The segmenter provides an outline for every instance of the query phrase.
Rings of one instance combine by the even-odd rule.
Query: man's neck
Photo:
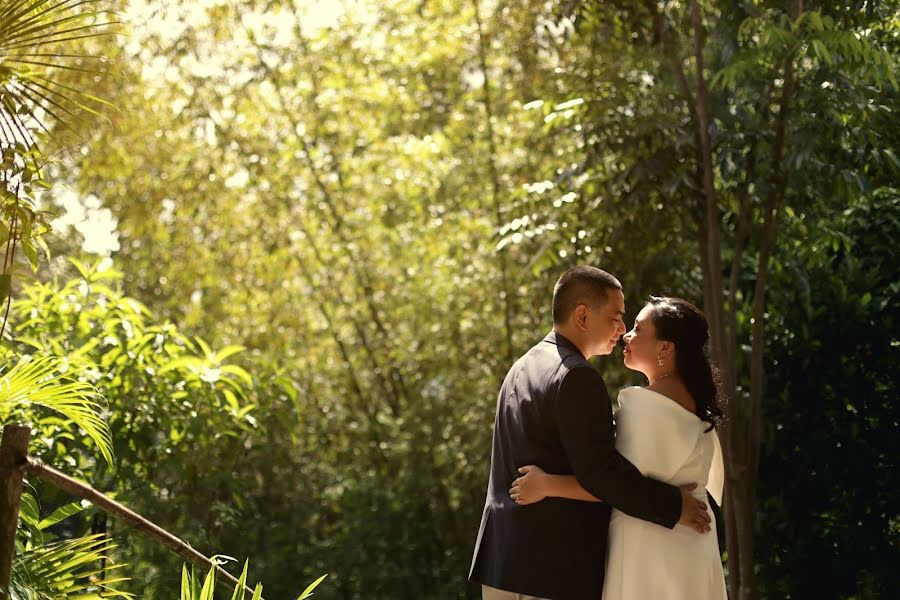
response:
[[[553,331],[557,334],[562,336],[577,348],[585,358],[590,358],[586,348],[579,336],[572,332],[567,327],[554,325]]]

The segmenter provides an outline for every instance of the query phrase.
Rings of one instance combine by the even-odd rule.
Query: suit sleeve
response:
[[[562,443],[577,480],[591,494],[629,515],[670,528],[676,526],[681,514],[681,495],[678,488],[646,477],[616,450],[610,400],[601,376],[593,368],[585,366],[572,369],[560,383],[556,402],[557,422]]]

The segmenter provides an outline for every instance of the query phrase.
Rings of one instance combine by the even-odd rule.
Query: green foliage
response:
[[[74,122],[84,122],[84,113],[100,116],[90,105],[107,103],[88,92],[88,85],[77,89],[62,82],[60,72],[73,71],[92,76],[106,75],[105,61],[98,56],[77,54],[73,41],[108,35],[114,22],[108,18],[109,10],[104,8],[105,3],[94,0],[51,2],[40,0],[8,0],[0,14],[0,149],[2,153],[2,189],[7,226],[3,242],[15,227],[16,220],[11,213],[19,199],[21,213],[15,216],[20,220],[21,242],[32,267],[36,269],[31,228],[46,227],[47,223],[40,213],[35,214],[32,187],[50,188],[41,173],[48,158],[39,150],[38,135],[41,131],[53,138],[52,127],[58,131],[72,127]]]
[[[114,270],[74,263],[81,276],[61,286],[54,283],[26,285],[12,307],[11,320],[16,352],[46,357],[36,360],[39,364],[79,366],[76,382],[61,386],[45,377],[46,394],[9,395],[11,400],[40,402],[65,413],[70,420],[28,417],[36,431],[31,453],[75,476],[91,479],[98,489],[112,491],[131,508],[183,534],[205,535],[209,509],[208,498],[194,495],[191,491],[211,477],[210,487],[222,490],[230,476],[223,472],[195,472],[191,479],[184,478],[185,465],[210,465],[218,463],[221,452],[237,457],[244,437],[254,430],[253,404],[248,402],[249,373],[229,362],[240,349],[233,346],[217,351],[201,340],[184,337],[173,324],[155,325],[147,308],[117,290],[121,275]],[[104,415],[109,425],[104,437],[85,438],[79,433],[99,425],[76,412],[70,397],[75,391],[86,394],[88,390],[105,398]],[[39,485],[39,496],[51,505],[66,502],[50,489]],[[116,462],[100,463],[93,459],[94,449],[115,454]],[[105,530],[105,517],[99,512],[91,518]],[[224,501],[219,500],[212,509],[227,508]],[[65,394],[66,405],[52,394]],[[141,540],[149,550],[154,542]],[[166,502],[171,497],[179,498],[179,502]],[[127,552],[122,558],[130,562]]]
[[[900,410],[897,403],[899,349],[896,307],[900,294],[900,256],[895,241],[900,235],[900,195],[896,189],[881,189],[856,201],[828,224],[810,224],[796,217],[784,224],[793,234],[785,243],[791,247],[772,287],[777,295],[770,320],[775,334],[771,342],[772,375],[767,387],[772,398],[762,471],[760,528],[777,534],[760,536],[763,576],[765,597],[829,597],[888,598],[900,585],[897,570],[884,557],[893,555],[897,546],[900,508],[893,490],[897,489]]]
[[[49,259],[50,252],[44,237],[50,230],[49,224],[52,214],[39,208],[38,196],[50,187],[38,165],[43,158],[39,150],[14,141],[6,145],[0,141],[0,235],[0,243],[5,246],[3,269],[4,280],[0,289],[0,300],[6,301],[10,293],[12,274],[19,274],[14,262],[16,246],[20,247],[30,269],[34,274],[38,268],[38,249]]]
[[[192,566],[190,576],[186,565],[182,566],[181,600],[213,600],[215,591],[216,566],[212,567],[205,577],[201,586]],[[245,562],[243,570],[233,591],[232,600],[243,600],[247,576],[248,562]],[[260,600],[262,592],[262,586],[258,584],[254,590],[251,600]],[[214,557],[213,561],[216,565],[225,563]]]
[[[13,290],[13,277],[29,277],[16,263],[19,249],[33,274],[38,272],[39,250],[49,260],[50,251],[44,237],[50,230],[51,212],[38,208],[43,205],[41,196],[52,187],[46,177],[46,167],[56,156],[47,152],[41,136],[45,135],[59,148],[66,145],[62,133],[68,131],[77,134],[76,124],[87,125],[86,116],[103,116],[91,106],[112,105],[88,92],[93,83],[82,81],[81,85],[68,85],[63,74],[71,72],[97,79],[108,74],[106,59],[96,54],[80,54],[77,49],[84,42],[110,35],[116,22],[111,19],[107,3],[95,0],[64,0],[57,2],[42,0],[7,0],[0,11],[0,242],[5,248],[0,281],[0,303],[6,303],[0,327],[0,339],[5,331]]]
[[[202,586],[193,568],[188,572],[187,565],[183,565],[181,583],[181,600],[213,600],[215,591],[216,566],[212,567],[203,580]],[[245,593],[249,562],[248,560],[244,565],[242,572],[234,589],[231,600],[244,600],[246,597]],[[312,596],[314,591],[328,575],[323,575],[309,585],[296,600],[303,600]],[[262,596],[262,585],[257,583],[250,600],[260,600]],[[217,565],[224,564],[223,561],[214,556],[213,560]]]
[[[106,74],[105,62],[95,55],[86,55],[73,52],[77,47],[73,42],[80,39],[109,35],[115,22],[109,18],[108,3],[95,0],[48,2],[44,0],[8,0],[0,13],[0,122],[0,145],[5,149],[21,144],[28,149],[20,154],[30,159],[29,165],[40,165],[39,156],[27,157],[27,152],[37,147],[36,131],[42,131],[53,138],[52,128],[72,128],[74,121],[84,122],[84,113],[101,116],[91,105],[109,104],[89,92],[90,87],[73,88],[60,81],[59,72],[67,70],[83,73],[93,77]]]
[[[5,423],[15,419],[13,415],[21,416],[24,409],[43,408],[56,412],[68,419],[76,427],[81,428],[94,443],[108,463],[112,464],[111,434],[108,425],[101,415],[103,408],[99,400],[99,396],[93,386],[79,377],[81,370],[76,365],[52,356],[31,357],[26,355],[0,376],[0,422]]]
[[[106,535],[94,534],[59,537],[54,531],[60,523],[83,512],[90,505],[86,503],[71,503],[60,506],[46,517],[41,519],[41,508],[36,496],[27,491],[22,494],[19,515],[20,524],[16,533],[16,547],[9,588],[10,597],[19,600],[68,600],[92,598],[134,597],[119,587],[129,580],[118,572],[124,565],[114,563],[112,558],[116,545]]]
[[[83,600],[119,597],[131,599],[133,595],[116,589],[115,585],[124,582],[127,578],[115,576],[115,570],[122,565],[106,564],[115,545],[102,535],[93,535],[68,540],[53,542],[27,549],[19,555],[14,563],[10,588],[10,598],[14,600]]]
[[[66,600],[79,598],[134,597],[119,587],[130,580],[119,572],[124,565],[112,562],[116,545],[106,535],[94,534],[59,537],[54,531],[62,522],[69,526],[73,520],[66,520],[88,509],[89,503],[70,503],[58,507],[43,519],[38,499],[29,492],[24,492],[21,497],[20,520],[16,542],[17,549],[11,575],[10,597],[25,600]]]

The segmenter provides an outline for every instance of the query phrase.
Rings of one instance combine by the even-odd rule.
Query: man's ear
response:
[[[573,315],[575,324],[579,331],[583,332],[587,330],[587,325],[586,323],[588,315],[588,308],[586,304],[581,303],[576,305]]]

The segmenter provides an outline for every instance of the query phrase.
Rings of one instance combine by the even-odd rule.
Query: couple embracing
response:
[[[626,334],[624,296],[620,282],[608,273],[588,265],[569,269],[556,284],[553,296],[553,331],[517,361],[508,372],[500,391],[494,427],[490,480],[469,578],[482,584],[483,600],[725,600],[726,592],[713,515],[705,503],[707,490],[720,503],[723,483],[722,457],[715,426],[722,416],[714,371],[703,351],[709,336],[706,319],[696,307],[681,299],[652,297],[639,313],[631,330]],[[624,333],[626,367],[646,375],[649,386],[622,389],[614,426],[610,400],[602,378],[586,359],[610,353]]]

